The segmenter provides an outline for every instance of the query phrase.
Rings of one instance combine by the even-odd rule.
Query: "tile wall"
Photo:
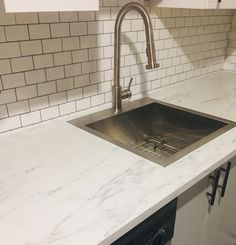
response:
[[[75,12],[11,14],[0,14],[0,132],[3,132],[35,124],[92,107],[111,102],[111,86],[113,78],[113,33],[115,18],[120,7],[127,1],[121,0],[102,0],[99,12]],[[147,6],[152,16],[158,61],[161,66],[158,70],[152,70],[146,71],[144,68],[146,63],[144,27],[141,18],[134,12],[129,14],[123,25],[122,65],[121,74],[123,86],[127,84],[131,76],[135,79],[132,89],[134,94],[139,94],[145,91],[156,89],[197,76],[221,69],[223,65],[232,21],[233,12],[229,10],[200,10],[178,9],[158,9]]]
[[[232,23],[232,28],[230,34],[229,42],[224,67],[227,70],[236,71],[236,12],[234,12],[234,15]]]

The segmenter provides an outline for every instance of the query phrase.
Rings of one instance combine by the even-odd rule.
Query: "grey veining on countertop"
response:
[[[180,84],[173,85],[166,88],[160,89],[155,92],[154,97],[166,102],[192,109],[216,116],[224,118],[229,120],[236,121],[236,72],[224,72],[220,71],[200,78],[196,78],[189,81],[185,81]]]
[[[62,121],[57,121],[22,131],[0,136],[0,244],[7,245],[68,245],[77,244],[82,245],[108,244],[144,219],[174,198],[236,154],[236,127],[191,153],[166,168],[161,167],[153,163]],[[236,73],[222,71],[203,77],[164,88],[149,95],[154,98],[217,116],[236,121]]]

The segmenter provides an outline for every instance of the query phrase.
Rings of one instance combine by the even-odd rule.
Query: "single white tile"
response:
[[[65,103],[67,99],[66,96],[66,92],[60,92],[62,93],[57,93],[49,95],[49,100],[50,106],[53,106]]]
[[[5,118],[7,119],[1,119],[0,122],[0,133],[4,132],[18,128],[22,127],[21,126],[21,124],[20,117],[18,116],[14,116],[16,117]]]
[[[45,70],[43,69],[38,69],[40,70],[35,70],[27,72],[25,72],[26,83],[29,84],[35,84],[43,82],[47,81],[46,80]]]
[[[41,55],[33,56],[33,60],[35,68],[36,69],[51,67],[53,66],[53,55],[51,54],[44,54],[46,55]]]
[[[50,38],[50,29],[49,24],[39,24],[35,25],[29,25],[30,40],[31,39],[37,39]]]
[[[18,57],[21,56],[20,51],[19,43],[13,42],[9,42],[11,43],[0,43],[0,59],[10,58],[14,57]]]
[[[32,112],[24,114],[20,116],[21,118],[22,126],[26,126],[35,124],[41,122],[41,118],[40,113],[39,111],[34,111],[36,112]]]
[[[50,81],[52,82],[48,82],[37,84],[38,94],[38,96],[46,95],[51,94],[56,92],[56,82],[54,81]]]
[[[57,38],[53,39],[46,39],[42,41],[43,48],[43,52],[46,53],[51,53],[58,52],[62,51],[62,44],[61,39]]]
[[[91,107],[91,103],[90,98],[87,98],[83,99],[76,101],[76,106],[78,110],[83,110],[87,109]]]
[[[57,67],[47,68],[46,71],[47,82],[48,81],[60,79],[65,77],[64,68],[63,66],[59,66]]]
[[[64,91],[69,90],[74,88],[74,85],[73,78],[67,78],[65,79],[57,80],[57,90],[60,91]]]
[[[24,100],[32,98],[37,97],[37,90],[36,85],[29,85],[31,86],[19,87],[21,88],[16,88],[16,93],[18,101],[19,100]]]
[[[9,116],[12,116],[22,114],[28,112],[29,112],[29,104],[27,100],[23,101],[21,101],[13,103],[8,104],[7,106],[9,114]]]
[[[82,98],[83,98],[83,93],[81,88],[76,88],[78,89],[68,90],[67,93],[67,97],[68,101],[73,101],[78,100]]]
[[[28,30],[27,25],[19,25],[15,26],[6,26],[5,28],[6,38],[8,42],[13,41],[28,40],[29,38]]]
[[[60,115],[64,115],[72,113],[76,111],[76,103],[74,102],[68,102],[70,103],[63,104],[59,106]]]
[[[59,110],[58,106],[53,106],[55,107],[51,107],[46,109],[41,110],[41,114],[42,118],[43,121],[52,119],[58,117],[59,117]]]
[[[21,57],[19,58],[15,58],[11,59],[11,63],[13,72],[17,72],[33,70],[34,66],[33,68],[33,61],[32,57]]]
[[[8,117],[7,106],[5,105],[1,105],[0,108],[0,119],[2,119]]]
[[[17,24],[34,24],[38,23],[38,17],[37,13],[15,13],[15,19]]]
[[[16,94],[14,89],[8,89],[10,90],[5,90],[1,91],[0,96],[0,105],[3,104],[12,103],[10,102],[15,102],[16,100]]]
[[[42,54],[42,44],[40,40],[37,40],[33,41],[28,41],[20,42],[20,46],[22,55],[24,56],[33,55]]]
[[[49,107],[49,101],[48,96],[44,96],[35,98],[29,100],[30,110],[33,111],[43,109]]]
[[[65,37],[70,35],[70,31],[69,24],[67,23],[55,23],[57,24],[52,24],[50,25],[51,29],[51,33],[52,37]]]

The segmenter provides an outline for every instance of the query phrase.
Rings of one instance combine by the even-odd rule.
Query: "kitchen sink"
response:
[[[112,110],[107,110],[100,112],[81,118],[70,121],[70,123],[87,131],[141,156],[165,167],[194,150],[235,126],[235,123],[230,121],[175,106],[148,98],[136,101],[127,103],[122,113],[116,115],[112,115]]]

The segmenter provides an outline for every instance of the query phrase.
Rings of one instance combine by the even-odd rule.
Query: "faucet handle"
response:
[[[131,78],[128,86],[127,90],[130,90],[133,80],[133,78]]]
[[[132,94],[131,87],[133,80],[133,78],[131,78],[127,88],[126,89],[122,89],[121,94],[121,98],[122,100],[125,99],[131,98]]]

